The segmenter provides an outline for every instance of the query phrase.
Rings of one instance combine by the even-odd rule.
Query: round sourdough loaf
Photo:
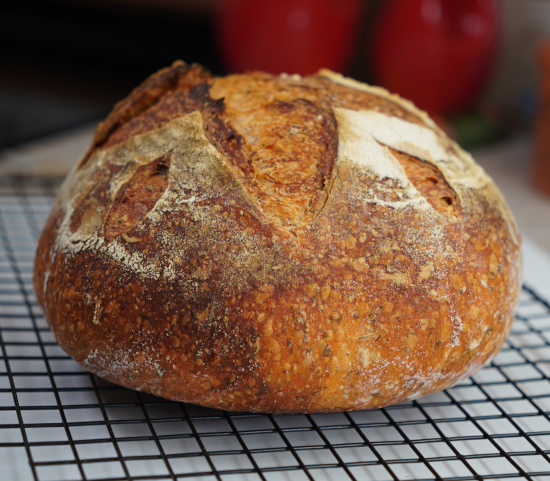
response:
[[[177,62],[148,79],[119,104],[97,130],[92,145],[62,185],[39,243],[34,282],[37,296],[60,346],[90,371],[110,381],[171,399],[224,409],[272,412],[315,412],[375,408],[429,394],[474,373],[495,355],[509,331],[520,289],[520,240],[516,224],[499,190],[472,158],[446,137],[429,118],[410,103],[382,89],[365,85],[326,70],[307,78],[256,72],[219,78],[196,66]]]

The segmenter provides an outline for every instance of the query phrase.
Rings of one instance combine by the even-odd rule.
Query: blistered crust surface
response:
[[[443,388],[481,368],[497,352],[509,330],[519,292],[520,269],[518,235],[514,221],[494,184],[469,156],[442,135],[421,112],[382,91],[328,76],[275,78],[261,73],[215,80],[177,64],[187,92],[183,97],[174,82],[150,80],[151,85],[164,85],[157,101],[116,127],[66,179],[40,241],[35,274],[36,293],[60,345],[83,366],[111,381],[166,397],[225,409],[282,412],[308,412],[374,408],[418,397]],[[192,111],[172,109],[174,97],[183,105],[195,105]],[[276,117],[262,117],[257,106],[277,111]],[[285,128],[299,129],[291,139],[284,139]],[[131,98],[123,102],[126,110],[133,110]],[[253,93],[253,102],[246,94],[247,81]],[[278,194],[284,208],[273,207]],[[321,124],[326,137],[315,134]],[[276,164],[296,163],[287,169]]]

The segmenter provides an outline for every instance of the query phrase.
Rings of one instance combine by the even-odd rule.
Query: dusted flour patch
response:
[[[366,197],[367,201],[396,208],[403,208],[407,206],[413,206],[419,209],[426,210],[431,209],[430,205],[412,184],[409,180],[402,166],[387,148],[380,144],[374,136],[375,133],[383,132],[383,137],[389,135],[383,128],[379,128],[377,122],[380,118],[385,119],[385,115],[368,112],[336,108],[335,113],[338,123],[339,143],[338,162],[350,162],[358,166],[367,173],[373,174],[376,178],[371,189],[364,193],[358,194],[365,196],[370,194],[370,198]],[[385,200],[382,195],[388,191],[398,197],[394,200]],[[406,132],[407,127],[415,125],[404,122],[396,125]],[[388,185],[384,185],[384,180]],[[395,129],[399,132],[399,128]]]

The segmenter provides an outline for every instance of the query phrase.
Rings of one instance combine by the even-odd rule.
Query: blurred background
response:
[[[502,188],[525,232],[550,251],[550,42],[550,0],[20,0],[0,3],[0,174],[62,175],[86,147],[95,126],[116,103],[153,72],[172,63],[176,59],[201,63],[217,75],[253,69],[310,75],[324,66],[366,82],[383,86],[410,99],[429,112],[446,131],[477,158]]]

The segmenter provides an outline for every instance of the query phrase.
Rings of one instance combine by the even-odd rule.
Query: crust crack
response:
[[[122,236],[128,242],[137,242],[136,238],[125,235],[144,218],[164,192],[168,184],[168,173],[170,165],[170,157],[170,152],[145,165],[139,166],[134,174],[119,190],[114,200],[106,222],[104,226],[105,237],[109,240]]]

